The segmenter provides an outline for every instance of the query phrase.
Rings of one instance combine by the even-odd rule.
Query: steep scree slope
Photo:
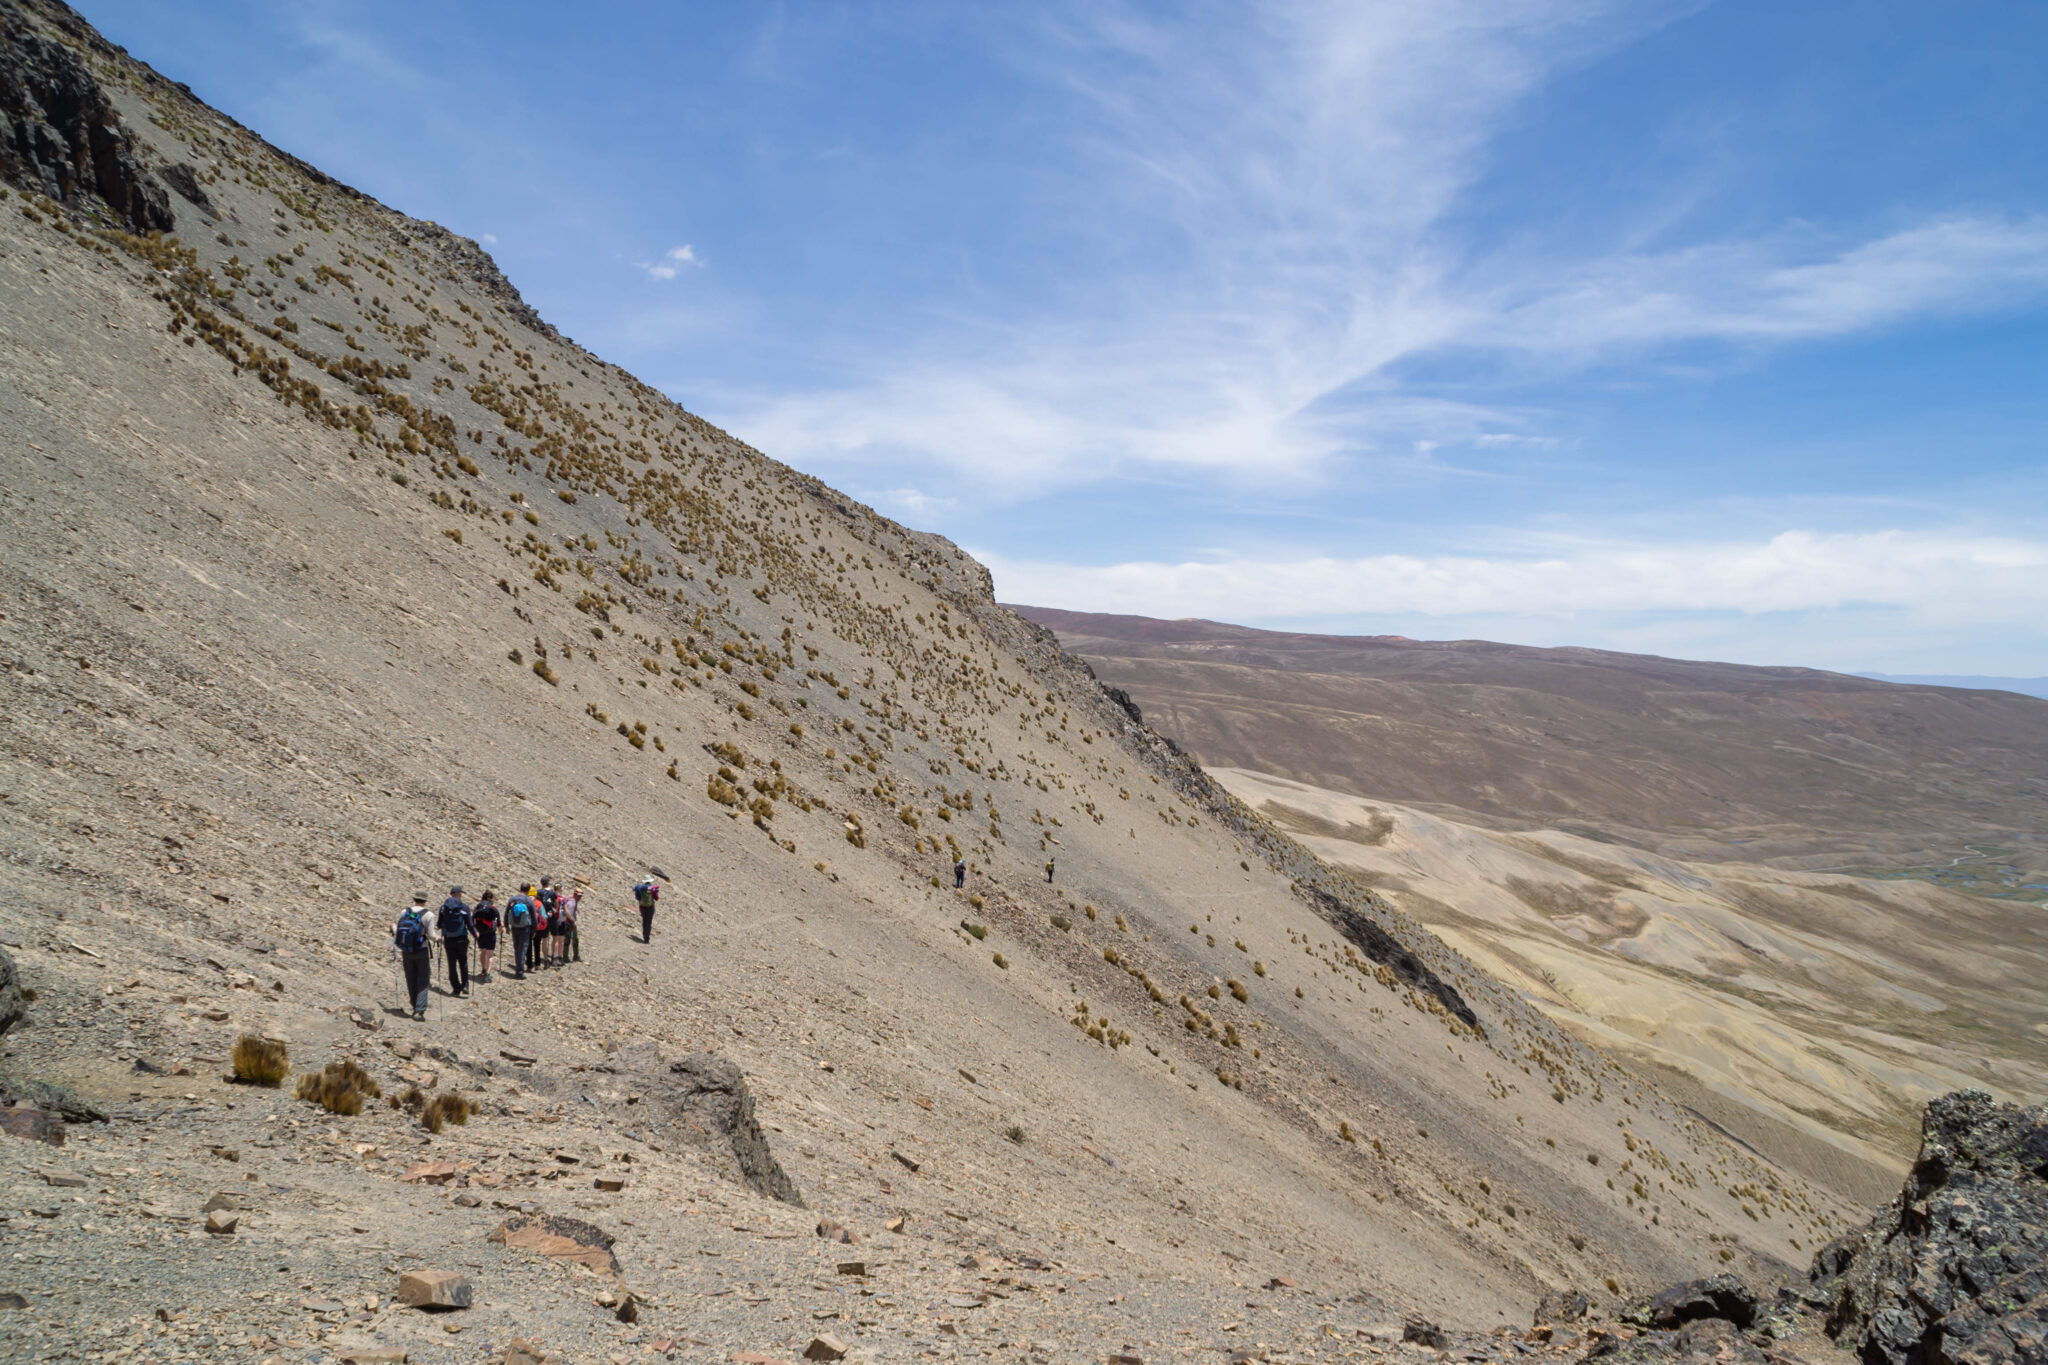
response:
[[[73,1135],[105,1192],[9,1232],[34,1340],[67,1339],[125,1318],[147,1286],[229,1316],[303,1281],[391,1291],[382,1271],[408,1256],[483,1257],[495,1213],[392,1178],[414,1146],[559,1204],[548,1158],[637,1162],[629,1189],[600,1196],[637,1289],[697,1325],[793,1339],[707,1276],[802,1277],[809,1252],[707,1232],[706,1210],[761,1230],[793,1215],[655,1138],[617,1057],[714,1049],[744,1069],[767,1137],[807,1202],[909,1267],[947,1247],[994,1249],[1119,1289],[1073,1327],[1089,1346],[1235,1327],[1246,1280],[1279,1271],[1319,1294],[1479,1329],[1521,1315],[1546,1285],[1621,1294],[1713,1264],[1757,1273],[1798,1259],[1842,1226],[1839,1209],[1674,1107],[1225,796],[1114,702],[1048,635],[995,605],[979,565],[766,458],[540,325],[478,247],[322,178],[96,38],[60,5],[0,0],[8,27],[76,53],[145,167],[190,167],[173,234],[140,236],[88,193],[61,205],[18,179],[0,209],[0,926],[38,997],[0,1068],[68,1083],[111,1107],[113,1124]],[[589,885],[583,965],[438,1001],[425,1027],[396,1017],[385,926],[410,892],[508,885],[546,871]],[[383,1111],[347,1119],[215,1079],[240,1031],[284,1037],[302,1070],[345,1055],[472,1088],[484,1126],[432,1135]],[[210,1147],[236,1147],[268,1205],[211,1241],[163,1210],[197,1211]],[[565,1334],[585,1289],[519,1277],[482,1291]],[[936,1342],[934,1320],[909,1289],[843,1331]],[[637,943],[628,886],[655,868],[671,882],[651,945]],[[453,1338],[425,1337],[413,1359],[448,1356]],[[86,1295],[87,1269],[132,1293]]]

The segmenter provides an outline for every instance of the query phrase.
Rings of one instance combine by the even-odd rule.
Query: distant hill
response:
[[[1227,625],[1017,608],[1047,627],[1244,802],[1371,886],[1579,1033],[1659,1076],[1669,1091],[1773,1157],[1858,1197],[1876,1197],[1915,1148],[1917,1111],[1931,1094],[1965,1083],[2033,1099],[2048,1091],[2038,1053],[2048,1022],[2048,917],[2042,911],[2048,702],[2004,691],[1897,684],[1805,669],[1753,668],[1571,649],[1268,632]]]
[[[1962,675],[1893,675],[1877,673],[1860,673],[1855,676],[1897,684],[1946,687],[1973,690],[1991,690],[2011,692],[2048,699],[2048,677],[2009,677]]]
[[[1210,767],[1245,767],[1340,792],[1398,801],[1491,826],[1569,828],[1693,858],[1728,858],[1787,867],[1905,868],[1946,863],[1976,843],[2011,851],[2021,881],[2042,881],[2048,857],[2048,701],[2012,692],[1909,685],[1816,670],[1688,661],[1587,649],[1270,632],[1200,620],[1175,621],[1019,607],[1141,702],[1146,719]]]

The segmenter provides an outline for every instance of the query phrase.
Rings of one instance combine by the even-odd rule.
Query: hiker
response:
[[[549,950],[551,963],[557,967],[567,965],[569,939],[572,929],[571,913],[569,896],[557,890],[556,900],[550,912],[549,932],[550,936]]]
[[[463,888],[455,885],[438,910],[437,927],[447,959],[451,996],[466,997],[469,993],[469,973],[468,948],[472,925],[472,911],[462,898]]]
[[[541,917],[536,923],[535,966],[555,966],[554,949],[557,938],[560,894],[550,878],[543,876],[537,898],[541,908]]]
[[[643,926],[643,944],[651,943],[651,930],[657,903],[661,888],[658,882],[648,879],[634,886],[634,894],[639,908]]]
[[[547,907],[536,888],[528,884],[526,891],[532,914],[526,957],[524,967],[525,971],[536,971],[542,966],[542,954],[545,946],[548,920]]]
[[[535,906],[529,894],[532,887],[523,883],[516,894],[508,901],[505,917],[507,926],[511,932],[513,971],[514,979],[525,979],[526,963],[536,912]]]
[[[491,970],[497,947],[500,922],[500,912],[494,890],[486,889],[472,915],[478,951],[480,971],[479,979],[486,981],[491,980]]]
[[[566,949],[570,960],[581,963],[579,922],[580,890],[572,887],[560,901],[567,923]]]
[[[963,858],[957,858],[954,867],[955,889],[963,889],[967,869]]]
[[[1054,880],[1055,863],[1054,859],[1049,858],[1045,866],[1046,876],[1046,880],[1048,884],[1052,884]]]
[[[400,914],[392,929],[393,952],[402,964],[406,993],[415,1021],[424,1021],[431,985],[431,953],[432,933],[427,916],[427,896],[423,893],[414,894],[412,906]]]

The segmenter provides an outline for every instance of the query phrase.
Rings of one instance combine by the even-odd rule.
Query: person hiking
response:
[[[956,859],[954,866],[955,889],[963,889],[967,869],[964,859]]]
[[[651,943],[651,929],[661,888],[658,882],[652,879],[648,879],[634,886],[634,894],[639,908],[643,926],[643,944]]]
[[[566,921],[565,959],[581,963],[579,921],[580,891],[571,887],[558,902]]]
[[[557,967],[566,966],[568,959],[568,944],[572,927],[570,918],[569,897],[558,889],[555,902],[550,912],[549,925],[550,942],[548,946],[551,964]]]
[[[402,912],[392,927],[393,952],[402,965],[407,998],[415,1021],[423,1021],[430,997],[432,932],[427,917],[427,896],[423,893],[414,895],[412,906]]]
[[[437,913],[437,926],[446,954],[451,996],[466,997],[469,993],[469,969],[468,950],[472,927],[472,911],[462,898],[463,887],[453,886]]]
[[[544,921],[536,924],[536,965],[555,966],[555,949],[559,936],[558,928],[560,892],[554,886],[550,877],[543,877],[540,882],[540,889],[537,895]]]
[[[526,971],[536,971],[542,966],[542,955],[545,947],[548,924],[548,911],[536,888],[528,884],[527,894],[532,910],[532,921],[525,966]]]
[[[490,981],[492,965],[497,949],[501,915],[494,890],[486,889],[472,915],[477,945],[480,971],[479,980]]]
[[[537,910],[529,894],[532,888],[523,883],[519,890],[507,903],[505,918],[512,940],[511,948],[514,979],[525,979],[526,963]]]
[[[1049,858],[1045,865],[1046,877],[1047,884],[1052,884],[1054,880],[1055,863],[1054,859]]]

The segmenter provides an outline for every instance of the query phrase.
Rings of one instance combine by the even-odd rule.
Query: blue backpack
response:
[[[531,927],[534,917],[532,902],[522,893],[510,901],[507,908],[507,921],[509,926],[516,929]]]
[[[394,941],[401,953],[412,954],[426,951],[429,943],[428,932],[421,914],[417,908],[411,908],[402,914],[394,929]]]

